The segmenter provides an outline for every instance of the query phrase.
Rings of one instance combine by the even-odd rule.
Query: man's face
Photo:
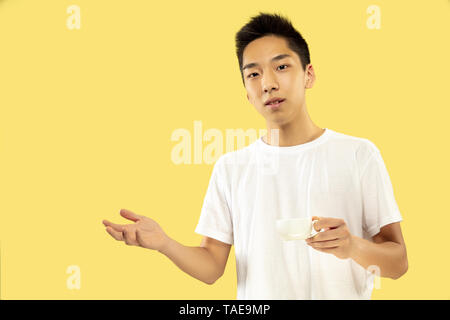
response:
[[[283,38],[274,36],[264,36],[253,41],[248,44],[243,53],[243,76],[248,100],[267,121],[281,125],[290,121],[296,117],[304,106],[305,100],[305,88],[312,87],[314,80],[314,72],[310,63],[306,68],[306,72],[303,70],[300,59],[297,53],[289,49],[287,41]],[[275,97],[286,99],[277,107],[266,105],[266,101]]]

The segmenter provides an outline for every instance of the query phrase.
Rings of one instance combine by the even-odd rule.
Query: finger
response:
[[[121,232],[122,232],[125,226],[126,225],[123,225],[115,224],[107,220],[103,220],[103,224],[106,226],[110,226],[111,227],[115,230]]]
[[[317,227],[317,222],[313,225],[314,230],[318,232],[322,232],[330,229],[329,227],[323,228]],[[313,216],[312,219],[312,221],[318,220],[316,221],[323,219],[325,217]]]
[[[341,229],[339,228],[335,228],[337,229],[331,229],[321,232],[317,234],[313,237],[307,239],[307,242],[319,242],[324,241],[335,240],[341,238]]]
[[[120,212],[121,216],[125,218],[131,220],[135,222],[141,219],[143,217],[141,216],[136,214],[129,210],[125,209],[121,209]]]
[[[310,242],[312,243],[308,244],[314,248],[322,248],[320,249],[329,248],[334,248],[339,247],[342,243],[342,241],[338,239],[339,240],[335,240],[316,242]]]
[[[127,245],[138,245],[137,241],[136,240],[136,235],[135,230],[126,230],[123,232],[124,238],[124,240]]]
[[[140,245],[142,248],[143,244],[143,240],[139,231],[139,229],[136,229],[136,241],[139,247]]]
[[[326,217],[319,217],[318,221],[319,222],[315,223],[315,228],[320,230],[321,229],[329,228],[331,229],[336,228],[346,223],[343,221],[345,220],[341,219]]]
[[[312,216],[313,228],[315,231],[319,232],[323,229],[317,227],[317,224],[320,219],[322,219],[322,217],[314,216]]]
[[[123,241],[123,236],[122,232],[115,231],[115,230],[108,226],[106,229],[107,232],[115,239],[119,241]]]
[[[136,241],[139,246],[141,246],[141,241],[139,233],[139,231],[140,230],[136,229]]]
[[[335,254],[337,252],[337,248],[312,248],[315,250],[325,253],[331,254]]]

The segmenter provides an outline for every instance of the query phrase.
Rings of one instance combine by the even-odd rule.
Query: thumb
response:
[[[125,209],[121,209],[120,212],[121,216],[127,219],[131,220],[135,222],[139,220],[140,220],[141,216],[136,214],[129,210]]]

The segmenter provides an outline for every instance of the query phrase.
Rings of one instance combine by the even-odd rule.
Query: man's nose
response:
[[[269,92],[269,93],[273,90],[277,90],[278,88],[278,84],[275,78],[272,73],[269,72],[265,74],[262,80],[262,84],[264,92]]]

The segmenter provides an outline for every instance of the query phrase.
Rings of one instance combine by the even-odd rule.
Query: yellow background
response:
[[[193,121],[201,119],[204,131],[215,127],[223,132],[228,128],[265,128],[264,120],[247,101],[240,77],[234,44],[235,33],[257,12],[277,12],[288,16],[308,42],[317,78],[315,87],[307,92],[307,104],[312,120],[320,126],[351,135],[370,139],[379,147],[391,177],[396,199],[404,219],[402,227],[408,251],[409,271],[399,280],[381,279],[381,289],[373,291],[373,299],[448,299],[450,261],[446,228],[450,221],[448,195],[448,124],[450,102],[448,97],[450,4],[449,0],[421,1],[157,1],[58,0],[50,1],[0,0],[0,110],[1,299],[236,299],[235,255],[232,248],[224,276],[211,287],[189,276],[160,253],[114,241],[106,232],[101,220],[107,219],[117,223],[129,223],[118,214],[122,207],[155,219],[172,238],[186,245],[198,246],[202,237],[194,232],[213,165],[176,165],[171,161],[172,131],[184,127],[193,134]],[[68,5],[77,4],[81,10],[81,29],[69,30],[66,25]],[[381,30],[367,28],[367,8],[374,3],[381,8]],[[69,265],[78,265],[81,271],[81,290],[69,290],[66,285]]]

